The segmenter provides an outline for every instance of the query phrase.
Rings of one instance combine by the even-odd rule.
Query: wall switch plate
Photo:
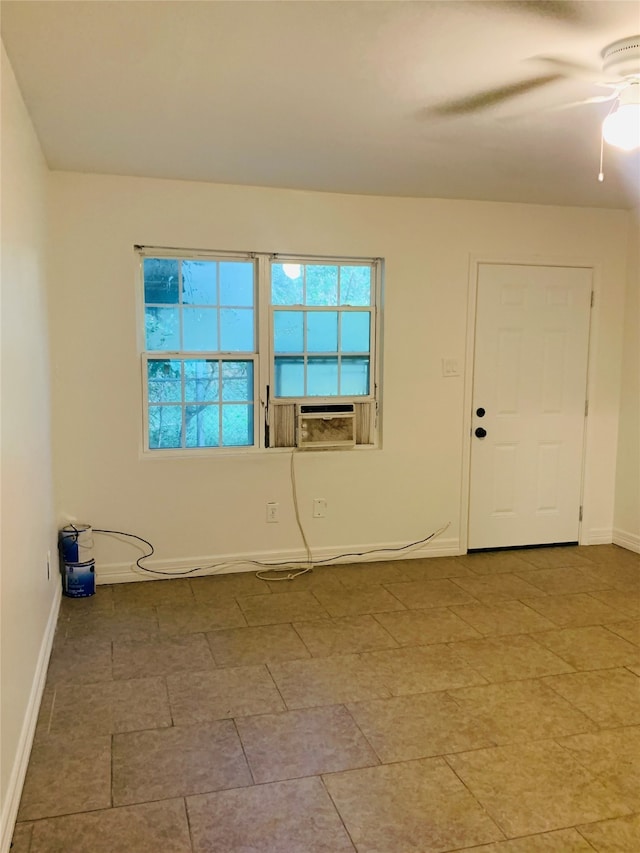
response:
[[[327,503],[326,499],[322,498],[317,498],[313,500],[313,518],[322,518],[326,517]]]
[[[266,505],[266,519],[267,523],[279,523],[279,502],[268,502]]]

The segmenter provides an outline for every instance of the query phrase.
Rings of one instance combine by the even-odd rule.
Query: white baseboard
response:
[[[613,543],[620,546],[637,553],[640,553],[640,535],[614,528],[613,533]]]
[[[42,641],[18,744],[3,804],[1,820],[0,853],[9,853],[16,819],[34,737],[35,729],[46,678],[49,660],[59,613],[61,598],[61,584],[55,584],[56,590]]]
[[[612,541],[613,532],[611,528],[590,528],[588,531],[588,540],[585,544],[589,545],[606,544],[610,544]]]
[[[130,563],[96,564],[96,584],[123,583],[144,580],[158,580],[185,575],[194,577],[237,572],[258,571],[261,567],[250,561],[255,561],[271,565],[279,563],[305,563],[306,553],[299,549],[287,551],[216,555],[172,560],[148,560],[145,565],[156,571],[170,573],[166,575],[148,574]],[[313,559],[331,561],[331,564],[424,558],[428,557],[453,556],[460,554],[458,538],[438,538],[416,549],[402,551],[403,543],[383,543],[336,547],[313,548]]]

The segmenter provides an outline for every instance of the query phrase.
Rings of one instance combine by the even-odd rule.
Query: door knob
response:
[[[475,436],[479,438],[484,438],[487,434],[487,430],[481,427],[477,427],[475,431]]]

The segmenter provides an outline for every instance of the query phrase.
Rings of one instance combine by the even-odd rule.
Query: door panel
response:
[[[480,264],[478,274],[474,374],[469,526],[469,548],[494,548],[578,540],[592,275],[590,269],[496,264]],[[486,437],[477,437],[475,431],[479,427],[486,429]],[[481,419],[475,412],[481,407],[487,412]]]

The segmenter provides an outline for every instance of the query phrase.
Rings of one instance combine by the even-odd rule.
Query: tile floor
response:
[[[473,849],[477,853],[636,853],[640,848],[640,556],[613,545],[557,548],[319,568],[293,581],[268,584],[251,573],[99,587],[93,598],[63,601],[41,710],[11,853],[425,853]]]

